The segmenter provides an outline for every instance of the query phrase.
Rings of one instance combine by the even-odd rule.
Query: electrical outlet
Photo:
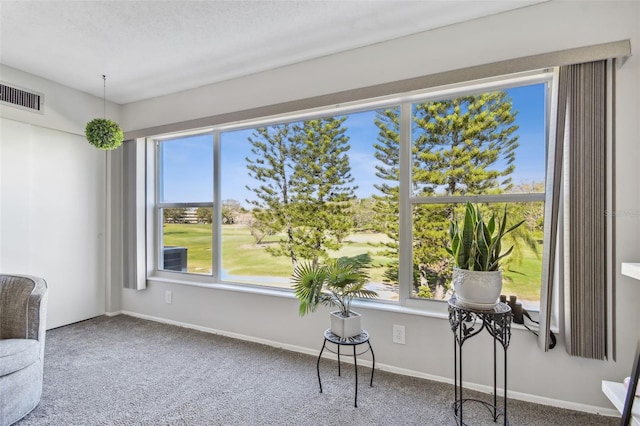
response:
[[[172,292],[167,290],[165,293],[165,303],[170,304],[172,303]]]
[[[394,323],[393,328],[393,342],[396,343],[401,344],[405,344],[405,326],[403,325],[395,325]]]

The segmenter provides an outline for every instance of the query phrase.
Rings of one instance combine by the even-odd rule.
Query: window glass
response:
[[[506,206],[509,227],[523,219],[525,223],[504,238],[503,243],[505,251],[513,246],[513,251],[502,265],[503,277],[503,295],[516,295],[527,309],[534,309],[539,306],[540,288],[542,269],[542,244],[544,203],[540,201],[526,202],[514,202],[503,203],[478,203],[486,220],[494,214],[502,219]],[[442,300],[447,300],[452,296],[451,279],[452,260],[444,248],[449,244],[448,233],[450,216],[462,221],[464,213],[464,203],[452,203],[450,204],[413,204],[413,280],[412,293],[414,297]]]
[[[275,220],[276,214],[269,218],[267,213],[277,211],[283,204],[282,193],[287,181],[288,165],[279,160],[286,152],[288,141],[284,126],[272,126],[263,128],[234,131],[221,133],[221,190],[222,227],[221,242],[221,280],[240,283],[290,288],[289,277],[292,271],[291,260],[283,256],[277,256],[274,251],[278,246],[278,241],[283,237],[281,225]],[[272,196],[263,208],[258,207],[263,204],[255,191]]]
[[[307,260],[322,261],[327,258],[368,254],[371,259],[369,287],[377,289],[383,298],[397,300],[397,246],[389,246],[388,232],[397,232],[397,137],[386,152],[381,143],[380,128],[375,124],[384,113],[378,110],[331,117],[327,117],[221,133],[222,213],[222,278],[235,282],[284,287],[290,287],[290,279],[295,263]],[[388,274],[389,264],[395,264],[396,275]],[[379,226],[383,221],[392,226]]]
[[[434,98],[400,105],[334,115],[319,115],[294,121],[282,121],[275,124],[168,139],[158,142],[158,217],[163,229],[159,236],[159,270],[209,275],[224,282],[289,289],[294,266],[302,261],[323,261],[329,258],[367,255],[370,259],[368,288],[376,290],[382,300],[399,301],[400,290],[416,299],[447,300],[451,295],[452,260],[446,251],[450,219],[460,217],[465,201],[471,199],[487,213],[507,211],[512,222],[523,220],[526,224],[504,244],[515,248],[504,268],[504,294],[518,296],[529,310],[537,308],[540,290],[545,177],[547,77],[534,84]],[[404,107],[412,120],[405,130],[399,120]],[[219,154],[219,181],[214,184],[214,157]],[[400,260],[400,247],[407,248],[412,257]],[[409,184],[409,188],[400,189],[401,175]],[[401,223],[413,224],[410,229],[400,228]],[[408,201],[400,203],[402,193]]]
[[[166,203],[191,202],[212,202],[213,198],[213,139],[211,134],[172,139],[160,142],[159,147],[159,166],[160,170],[159,193],[159,201]]]
[[[412,108],[412,196],[446,196],[488,194],[511,192],[540,192],[536,185],[544,182],[546,137],[545,132],[545,83],[505,90],[414,104]]]
[[[207,134],[166,140],[158,143],[158,160],[159,172],[158,181],[159,215],[162,224],[159,269],[167,271],[193,273],[211,275],[213,255],[212,245],[213,237],[212,229],[213,195],[213,135]]]
[[[452,260],[445,250],[449,243],[448,229],[451,218],[462,218],[463,203],[473,194],[475,203],[482,203],[488,217],[491,211],[502,217],[505,206],[512,224],[524,219],[526,224],[509,236],[504,249],[514,246],[514,250],[503,267],[504,293],[517,296],[530,307],[538,305],[541,274],[545,154],[546,150],[545,117],[546,83],[468,95],[421,103],[412,104],[412,191],[414,198],[412,213],[413,229],[413,296],[445,300],[452,296],[451,279]],[[539,194],[526,202],[518,195]],[[492,196],[499,196],[505,201],[498,203],[490,202]],[[435,198],[442,199],[442,203],[433,204]]]
[[[160,210],[163,218],[162,235],[162,269],[168,271],[212,275],[212,237],[211,208],[203,207],[179,208],[165,208]]]

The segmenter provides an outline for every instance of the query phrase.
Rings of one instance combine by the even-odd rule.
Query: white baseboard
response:
[[[248,341],[263,344],[269,346],[312,355],[317,354],[317,352],[311,349],[293,345],[284,344],[277,342],[236,333],[232,333],[227,331],[190,324],[142,314],[126,311],[121,311],[122,314],[153,321],[186,328],[209,333],[228,337],[240,340]]]
[[[594,406],[549,398],[536,395],[508,390],[508,397],[512,399],[560,408],[612,417],[619,417],[619,413],[614,409]],[[380,369],[386,371],[396,374],[416,377],[449,384],[453,384],[453,378],[438,376],[422,372],[400,368],[399,367],[376,363],[376,366],[380,365]],[[464,381],[464,388],[488,394],[493,394],[493,386],[482,385]],[[503,396],[503,389],[497,389],[497,395]]]
[[[122,314],[143,319],[205,332],[251,342],[258,343],[295,352],[317,356],[318,350],[274,341],[222,330],[205,327],[127,311],[119,311],[114,313],[104,314],[110,316]],[[619,417],[618,410],[550,398],[519,392],[509,391],[508,396],[513,399],[565,409],[612,417]],[[376,362],[376,369],[396,374],[425,379],[444,383],[453,384],[453,379],[412,370],[405,369],[394,366]],[[474,383],[464,382],[464,388],[488,394],[493,394],[493,387]],[[359,365],[371,367],[373,363],[367,359],[358,360]],[[330,353],[326,353],[322,356],[329,358],[334,356]],[[345,356],[344,361],[350,364],[350,357]],[[498,395],[502,395],[502,389],[498,389]]]

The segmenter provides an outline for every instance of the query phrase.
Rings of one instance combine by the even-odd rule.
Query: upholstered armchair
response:
[[[47,284],[43,279],[30,276],[0,275],[0,426],[9,425],[19,420],[36,407],[40,400],[42,392],[47,298]]]

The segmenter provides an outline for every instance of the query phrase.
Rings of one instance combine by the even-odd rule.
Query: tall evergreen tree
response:
[[[389,258],[390,262],[385,272],[384,277],[386,282],[392,284],[398,284],[399,228],[399,139],[400,135],[399,116],[399,108],[392,108],[377,111],[373,122],[379,129],[376,143],[374,143],[375,157],[379,162],[375,165],[376,175],[382,182],[373,186],[381,193],[373,195],[375,202],[373,208],[375,215],[375,230],[384,234],[390,239],[380,244],[385,248],[379,253]]]
[[[328,250],[337,250],[341,247],[343,238],[352,230],[354,225],[351,215],[350,201],[354,198],[355,186],[350,185],[354,180],[350,173],[351,169],[347,153],[350,149],[349,138],[345,134],[347,129],[343,124],[347,116],[316,119],[304,121],[301,125],[294,125],[292,156],[295,164],[291,184],[294,191],[294,220],[296,224],[294,229],[295,251],[300,258],[309,259],[315,264],[322,258],[328,257]]]
[[[514,169],[515,151],[519,145],[518,138],[514,133],[519,126],[513,124],[517,113],[512,110],[512,103],[505,92],[493,92],[474,96],[466,96],[449,100],[432,102],[416,105],[414,116],[416,129],[413,146],[413,156],[416,167],[412,181],[419,187],[417,195],[428,194],[456,195],[469,194],[485,194],[495,192],[502,192],[512,187],[510,175]]]
[[[246,158],[249,175],[259,182],[258,186],[249,189],[256,194],[257,200],[250,201],[254,206],[253,213],[255,222],[272,229],[263,231],[285,232],[286,237],[280,240],[278,246],[266,248],[273,256],[290,256],[293,266],[300,259],[308,259],[316,263],[322,258],[328,256],[328,251],[339,249],[345,236],[353,229],[353,223],[350,219],[350,202],[354,197],[355,186],[349,185],[353,182],[347,152],[350,148],[343,124],[347,117],[336,118],[332,117],[305,121],[291,125],[280,125],[257,129],[249,140],[252,145],[252,158]]]
[[[267,250],[274,256],[289,256],[294,267],[297,261],[293,233],[294,224],[292,214],[290,183],[294,167],[291,149],[291,129],[288,124],[257,128],[248,140],[252,146],[251,151],[253,158],[245,158],[249,175],[260,184],[254,188],[246,187],[257,195],[257,200],[246,200],[256,208],[253,209],[254,223],[261,228],[256,232],[261,235],[270,235],[282,231],[286,233],[286,238],[280,241],[277,247],[268,247]]]
[[[512,104],[503,91],[414,105],[412,136],[412,185],[413,196],[423,197],[430,196],[499,193],[510,189],[512,185],[510,175],[514,169],[515,152],[518,146],[515,121],[516,112],[512,110]],[[426,205],[415,206],[413,213],[413,224],[414,286],[420,293],[440,297],[444,296],[451,267],[444,247],[447,241],[448,222],[454,212],[455,204]],[[397,201],[398,166],[399,140],[398,112],[381,111],[377,114],[375,123],[380,129],[375,155],[382,164],[378,168],[378,177],[394,183],[384,184],[377,188],[384,194],[378,197],[376,210],[388,216],[393,212],[393,206]],[[397,247],[398,241],[397,230],[392,226],[386,226],[386,234],[395,241],[389,244],[390,248]],[[397,276],[397,265],[388,270],[388,276]],[[397,253],[390,249],[389,254],[397,257]]]

